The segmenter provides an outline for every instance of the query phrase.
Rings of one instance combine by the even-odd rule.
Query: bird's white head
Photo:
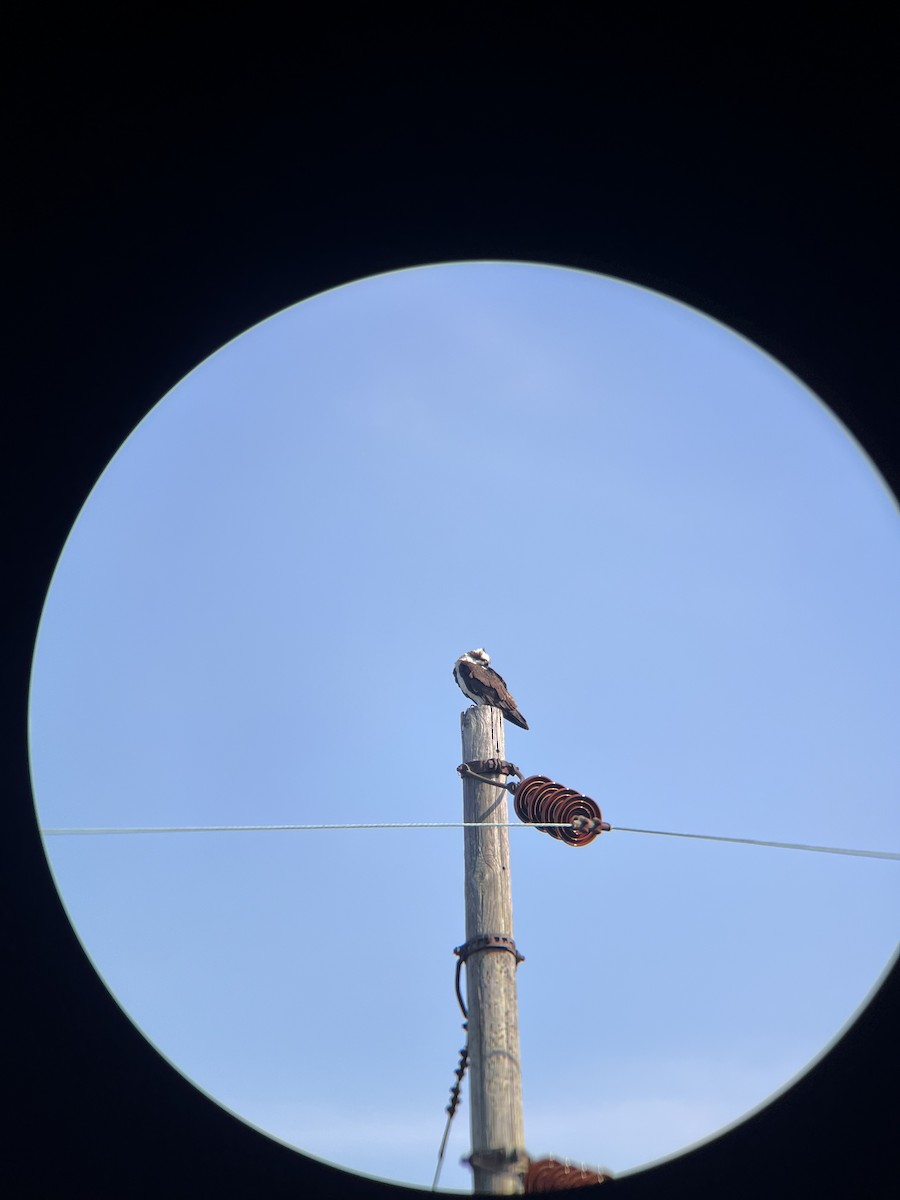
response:
[[[486,666],[490,664],[490,657],[483,647],[468,652],[463,656],[466,660]]]

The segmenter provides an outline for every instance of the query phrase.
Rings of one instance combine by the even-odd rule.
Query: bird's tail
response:
[[[517,707],[513,707],[504,710],[504,714],[509,721],[521,728],[525,730],[529,729],[528,723],[519,711]]]

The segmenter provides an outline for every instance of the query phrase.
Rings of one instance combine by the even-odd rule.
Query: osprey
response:
[[[530,727],[520,712],[502,677],[489,666],[490,657],[482,647],[465,653],[456,662],[453,669],[454,678],[465,696],[477,705],[497,707],[509,721],[526,730]]]

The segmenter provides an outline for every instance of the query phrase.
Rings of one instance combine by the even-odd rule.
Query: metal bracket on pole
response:
[[[509,1151],[497,1150],[487,1150],[475,1151],[460,1160],[462,1164],[494,1174],[501,1173],[515,1172],[524,1176],[531,1160],[525,1150],[514,1150]]]
[[[503,950],[511,952],[515,957],[517,965],[525,960],[523,955],[517,950],[514,940],[508,936],[496,934],[484,934],[472,938],[461,946],[455,948],[454,952],[463,963],[472,953],[490,950]]]
[[[457,772],[463,779],[470,777],[492,786],[507,790],[514,795],[519,783],[511,780],[505,783],[500,783],[485,776],[494,774],[517,775],[519,781],[523,780],[524,776],[520,769],[514,764],[505,760],[493,759],[474,760],[460,764],[457,768]]]

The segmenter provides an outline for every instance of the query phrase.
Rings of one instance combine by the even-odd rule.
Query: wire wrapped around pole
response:
[[[542,776],[528,776],[515,788],[515,814],[525,823],[538,825],[551,824],[564,824],[564,828],[545,828],[540,830],[569,845],[583,846],[594,840],[602,831],[611,829],[609,824],[603,821],[600,808],[593,799]]]

